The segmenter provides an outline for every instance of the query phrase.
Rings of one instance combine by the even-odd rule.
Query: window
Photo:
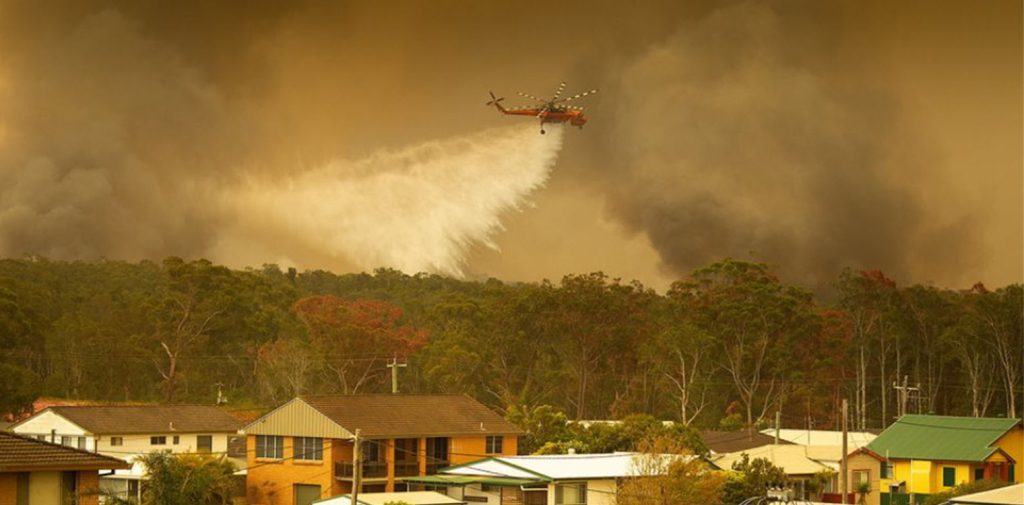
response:
[[[892,462],[883,462],[880,467],[880,478],[885,479],[892,479],[894,475],[894,466]]]
[[[383,441],[375,440],[367,440],[362,445],[362,454],[363,460],[367,463],[373,463],[384,462],[384,451],[381,450],[382,448]]]
[[[501,487],[496,485],[490,484],[481,484],[481,490],[486,493],[501,493]]]
[[[198,435],[197,438],[197,447],[196,445],[197,452],[201,452],[208,453],[212,452],[212,436],[208,435]]]
[[[486,454],[502,454],[503,436],[486,436]]]
[[[853,475],[852,482],[853,480],[854,490],[859,485],[867,482],[870,486],[870,470],[854,470]]]
[[[956,474],[955,467],[943,467],[942,470],[943,487],[952,487],[956,485]]]
[[[973,475],[974,473],[974,479],[975,481],[979,481],[984,480],[984,468],[982,467],[976,467],[978,468],[974,468]]]
[[[48,438],[50,438],[46,435],[36,435],[36,438],[39,440],[44,441],[48,441]]]
[[[82,436],[78,437],[77,438],[77,448],[82,450],[86,449],[86,438]]]
[[[123,437],[117,436],[110,438],[110,445],[113,446],[122,446],[123,444]]]
[[[77,437],[65,435],[60,437],[62,445],[70,447],[74,447],[76,445],[76,441]]]
[[[284,437],[280,436],[262,435],[256,435],[256,458],[283,459],[283,453]]]
[[[566,483],[556,485],[555,492],[555,505],[585,505],[587,502],[587,489],[585,481],[580,483]]]
[[[294,460],[317,461],[323,461],[323,439],[318,437],[293,437],[294,448]]]
[[[180,442],[180,438],[178,435],[174,435],[172,440],[174,445],[178,445]]]
[[[1014,483],[1015,481],[1015,464],[1011,463],[1008,466],[1008,479],[1007,479],[1009,483]]]
[[[150,440],[150,444],[153,445],[166,445],[167,441],[165,436],[151,436]]]

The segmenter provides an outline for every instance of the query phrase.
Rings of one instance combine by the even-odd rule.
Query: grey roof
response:
[[[701,435],[706,447],[713,452],[720,454],[738,452],[763,446],[774,444],[774,437],[755,431],[720,431],[706,430],[701,432]],[[780,439],[780,444],[787,445],[792,443],[784,439]]]
[[[240,421],[219,407],[203,405],[131,405],[129,406],[54,406],[47,409],[67,419],[93,434],[135,434],[158,433],[222,433],[235,432],[243,425]]]

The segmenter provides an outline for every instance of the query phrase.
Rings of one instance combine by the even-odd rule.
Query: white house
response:
[[[361,493],[358,497],[359,505],[386,505],[390,503],[402,502],[411,505],[466,505],[466,502],[458,500],[434,491],[412,491],[410,492],[391,492]],[[312,505],[352,505],[351,495],[345,494],[315,501]]]
[[[173,452],[203,452],[244,458],[244,453],[237,455],[229,454],[229,439],[236,436],[242,423],[219,407],[196,405],[133,405],[129,406],[55,406],[49,407],[10,427],[14,433],[97,453],[132,462],[137,456],[159,450],[169,450]],[[140,497],[139,481],[144,478],[145,470],[137,463],[129,470],[118,470],[101,478],[100,485],[103,490],[128,497]]]
[[[445,469],[436,475],[403,479],[409,484],[446,489],[449,496],[466,502],[496,505],[511,503],[527,505],[610,505],[615,503],[618,481],[624,478],[650,476],[652,468],[665,468],[670,461],[684,456],[672,455],[647,455],[636,453],[613,453],[609,454],[581,454],[495,457]],[[658,458],[652,463],[648,458]]]

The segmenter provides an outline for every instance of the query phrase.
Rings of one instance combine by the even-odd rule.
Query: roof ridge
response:
[[[329,398],[342,397],[393,397],[397,398],[408,397],[422,397],[435,396],[458,397],[472,397],[466,394],[458,393],[376,393],[358,393],[354,394],[335,393],[331,394],[305,394],[297,395],[297,397],[304,398],[325,397]]]
[[[895,421],[898,422],[904,418],[951,419],[977,421],[1006,421],[1011,422],[1015,421],[1019,422],[1020,419],[1005,417],[983,417],[965,416],[949,415],[927,414],[905,414]]]
[[[220,409],[224,409],[224,407],[208,404],[96,404],[94,405],[53,405],[45,407],[43,410],[48,409],[53,409],[58,408],[62,409],[69,408],[75,409],[86,408],[109,408],[113,407],[122,408],[142,408],[165,407],[208,407]]]

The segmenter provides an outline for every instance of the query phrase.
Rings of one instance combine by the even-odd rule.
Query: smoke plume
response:
[[[617,88],[623,92],[617,101],[610,135],[616,139],[614,155],[624,171],[611,174],[608,190],[612,212],[649,238],[667,267],[678,274],[727,256],[766,261],[781,266],[788,277],[811,283],[833,276],[845,266],[907,272],[907,252],[912,250],[916,232],[923,227],[919,203],[906,189],[883,178],[888,170],[917,171],[916,165],[894,167],[887,158],[885,140],[899,138],[892,125],[893,115],[887,96],[855,96],[821,75],[813,54],[797,54],[795,44],[815,41],[815,30],[803,28],[799,41],[789,34],[798,27],[784,21],[773,7],[762,3],[741,3],[718,10],[646,50],[623,69]]]
[[[528,195],[543,185],[562,145],[562,127],[548,127],[548,135],[538,135],[534,124],[530,123],[420,144],[392,152],[381,152],[357,161],[335,160],[322,167],[308,171],[286,181],[274,180],[251,181],[236,195],[229,195],[231,213],[245,229],[240,236],[228,239],[223,247],[237,252],[259,243],[262,237],[272,236],[290,247],[303,247],[340,256],[366,271],[379,267],[394,267],[407,272],[436,272],[461,276],[466,249],[477,243],[495,249],[492,236],[501,229],[500,216],[509,211],[520,209]],[[256,246],[273,251],[274,243]]]

